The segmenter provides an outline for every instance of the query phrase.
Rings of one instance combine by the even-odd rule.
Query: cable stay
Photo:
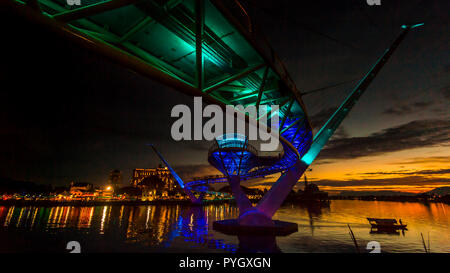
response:
[[[331,85],[330,85],[323,87],[306,91],[301,93],[302,96],[307,95],[328,89],[343,85],[349,83],[359,80],[361,78],[355,78],[353,79],[341,82]]]

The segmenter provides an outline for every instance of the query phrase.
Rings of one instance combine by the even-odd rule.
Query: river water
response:
[[[376,241],[380,246],[382,252],[424,252],[422,233],[426,244],[430,246],[431,252],[450,252],[450,206],[442,203],[389,202],[379,201],[333,200],[329,206],[311,206],[291,205],[280,208],[274,218],[299,224],[299,231],[284,237],[276,237],[254,238],[225,235],[212,229],[213,221],[238,217],[238,209],[230,204],[210,205],[201,207],[180,205],[123,206],[118,205],[82,207],[63,206],[59,207],[12,207],[0,206],[0,252],[44,251],[67,251],[66,246],[69,241],[79,241],[82,252],[264,252],[355,252],[356,248],[349,234],[348,224],[352,229],[361,252],[369,252],[366,248],[369,241]],[[408,231],[391,234],[373,233],[365,217],[382,218],[401,218],[408,226]]]

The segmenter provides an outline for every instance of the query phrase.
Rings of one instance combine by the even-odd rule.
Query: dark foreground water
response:
[[[356,252],[355,247],[349,234],[348,223],[352,229],[362,252],[367,252],[366,247],[369,241],[378,241],[382,252],[424,252],[421,232],[427,244],[429,239],[432,252],[450,252],[450,206],[439,203],[426,204],[416,203],[337,200],[331,202],[330,207],[290,205],[282,207],[273,218],[298,223],[299,231],[286,237],[268,238],[255,238],[228,236],[212,230],[212,221],[237,217],[238,211],[234,206],[225,204],[200,207],[175,205],[171,206],[158,205],[142,206],[52,207],[0,207],[0,252],[40,251],[67,251],[66,246],[69,241],[79,241],[82,252],[245,252],[253,251],[274,252]],[[408,226],[408,231],[392,234],[380,234],[372,232],[365,217],[386,218],[401,218]]]

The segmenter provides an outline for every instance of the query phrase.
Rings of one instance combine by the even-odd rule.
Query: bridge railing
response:
[[[241,149],[245,151],[248,151],[252,153],[257,156],[258,156],[258,150],[251,145],[247,143],[243,142],[239,140],[230,140],[226,141],[222,141],[221,143],[215,142],[210,147],[208,152],[208,156],[209,156],[214,152],[220,149],[228,149],[232,148],[237,149]]]

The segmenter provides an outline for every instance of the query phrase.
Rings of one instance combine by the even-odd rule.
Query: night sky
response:
[[[306,4],[294,4],[290,1],[242,0],[252,17],[264,31],[301,91],[306,91],[361,77],[398,35],[402,24],[425,22],[425,26],[410,33],[340,127],[337,133],[312,166],[313,170],[308,176],[327,191],[358,190],[395,190],[417,192],[441,186],[450,186],[450,90],[449,1],[415,0],[402,1],[384,0],[381,6],[368,6],[365,0],[343,1],[310,1]],[[171,125],[175,119],[170,117],[171,108],[177,104],[192,104],[192,98],[119,66],[64,39],[7,11],[2,11],[1,22],[4,27],[2,42],[0,109],[0,177],[66,186],[71,180],[105,186],[110,170],[117,169],[123,171],[124,185],[130,181],[132,168],[156,167],[160,162],[145,144],[153,143],[185,178],[218,172],[207,164],[207,150],[210,144],[204,141],[176,142],[170,136]],[[313,125],[318,128],[351,90],[354,82],[305,96],[304,100]],[[276,177],[253,182],[253,185],[269,185]]]

